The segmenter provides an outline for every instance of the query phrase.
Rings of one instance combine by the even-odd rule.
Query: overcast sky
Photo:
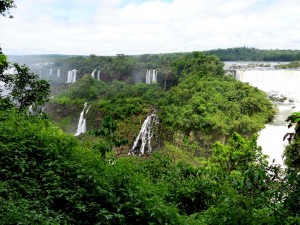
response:
[[[263,49],[300,49],[300,0],[15,0],[17,8],[11,11],[15,19],[0,17],[0,44],[5,54],[80,54],[87,55],[94,54],[98,55],[133,54],[181,52],[245,46]]]

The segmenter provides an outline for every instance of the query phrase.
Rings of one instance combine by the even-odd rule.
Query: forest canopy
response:
[[[114,81],[106,82],[96,80],[88,74],[82,74],[77,83],[63,85],[64,93],[55,97],[47,107],[53,109],[52,114],[58,116],[52,122],[43,111],[34,113],[30,108],[46,103],[51,85],[30,71],[28,67],[15,64],[16,73],[4,73],[10,65],[0,48],[0,79],[12,89],[10,95],[0,98],[0,224],[46,224],[56,225],[65,224],[200,224],[247,224],[251,225],[300,224],[300,213],[299,135],[300,113],[295,113],[288,117],[289,127],[295,126],[294,131],[286,135],[290,143],[285,152],[287,169],[283,170],[279,165],[268,165],[266,157],[257,143],[257,135],[253,133],[273,115],[271,104],[264,93],[255,88],[224,76],[223,65],[217,57],[196,52],[185,55],[174,55],[170,58],[144,55],[138,59],[144,59],[139,63],[128,56],[119,56],[115,59],[92,56],[86,58],[68,59],[70,63],[88,60],[94,71],[97,62],[111,61],[106,73]],[[145,115],[157,110],[161,120],[160,134],[164,139],[164,145],[154,153],[143,157],[118,155],[116,151],[128,142],[120,136],[133,136]],[[59,114],[72,114],[85,101],[90,103],[92,115],[89,119],[95,126],[95,130],[78,137],[68,134],[58,127]],[[168,88],[153,84],[144,84],[128,79],[134,69],[153,68],[163,68],[164,80],[173,80]],[[202,134],[216,133],[228,137],[223,142],[210,140],[210,146],[205,146],[210,153],[200,157],[197,165],[191,164],[187,157],[196,158],[195,154],[190,152],[192,146],[199,151],[201,144],[200,139],[191,140],[198,132]],[[0,1],[0,9],[2,14],[14,6],[12,0]],[[178,144],[178,132],[182,132],[186,145]],[[247,136],[240,135],[236,131],[247,134]]]
[[[285,50],[275,49],[265,50],[248,47],[235,47],[237,48],[217,49],[213,50],[205,51],[205,53],[210,54],[214,54],[218,56],[223,61],[289,61],[300,60],[300,50]]]

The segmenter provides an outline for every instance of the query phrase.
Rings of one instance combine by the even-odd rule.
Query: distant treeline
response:
[[[131,56],[127,55],[119,54],[115,56],[98,56],[94,55],[86,56],[80,56],[60,59],[56,61],[53,66],[55,68],[60,68],[62,74],[67,74],[68,70],[76,69],[78,78],[82,77],[86,74],[91,74],[94,70],[101,71],[101,80],[106,81],[118,80],[121,81],[127,81],[130,83],[145,82],[145,75],[147,70],[157,70],[158,74],[157,82],[158,82],[160,86],[164,86],[168,88],[178,81],[177,72],[174,69],[174,64],[178,59],[183,58],[187,55],[191,55],[194,53],[171,53],[169,54],[151,54],[135,55]]]
[[[233,48],[212,50],[200,52],[196,52],[155,54],[129,55],[120,54],[113,56],[99,56],[93,55],[87,56],[57,55],[59,54],[44,55],[9,56],[9,61],[30,66],[32,71],[45,79],[53,81],[51,85],[65,83],[67,78],[68,71],[75,69],[77,70],[77,79],[81,78],[86,74],[90,74],[95,70],[101,72],[101,81],[112,81],[114,80],[125,81],[132,83],[145,82],[146,70],[157,70],[157,82],[159,86],[168,89],[178,83],[180,71],[175,70],[184,68],[177,68],[178,61],[186,60],[186,57],[193,57],[194,54],[202,53],[206,55],[215,55],[214,57],[218,57],[223,61],[291,61],[300,60],[300,50],[261,50],[253,48],[241,47],[239,48]],[[60,72],[60,78],[55,77],[59,68]],[[43,65],[38,67],[33,65],[37,63],[42,63]]]
[[[205,53],[210,54],[214,54],[218,56],[223,61],[290,61],[299,60],[300,58],[300,50],[280,50],[276,49],[272,50],[262,50],[254,48],[244,47],[235,47],[237,48],[217,49],[213,50],[205,51]]]

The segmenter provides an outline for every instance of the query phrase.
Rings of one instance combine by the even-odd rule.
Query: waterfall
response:
[[[133,145],[133,146],[129,152],[128,155],[135,155],[135,154],[137,151],[139,155],[143,155],[145,154],[145,150],[146,144],[148,148],[147,149],[149,153],[152,151],[151,144],[151,140],[153,136],[153,131],[154,125],[159,123],[159,120],[157,115],[153,113],[146,118],[136,139]],[[139,146],[140,144],[140,148]]]
[[[71,83],[71,71],[68,71],[67,82],[67,83]]]
[[[91,75],[92,78],[95,78],[95,74],[96,70],[93,70],[92,74]]]
[[[284,148],[288,144],[287,141],[283,142],[283,137],[287,132],[291,132],[288,128],[285,120],[291,113],[296,111],[300,111],[300,90],[299,86],[300,82],[300,70],[282,70],[284,69],[276,70],[236,70],[235,78],[243,82],[247,82],[252,85],[270,94],[276,92],[283,96],[287,98],[284,102],[275,102],[278,106],[278,113],[272,122],[266,125],[264,129],[260,131],[260,135],[258,140],[258,144],[262,147],[264,154],[268,154],[270,157],[269,161],[272,162],[273,159],[275,159],[275,163],[283,165],[283,161],[282,156]]]
[[[95,79],[100,80],[100,73],[101,73],[99,69],[98,71],[96,70],[94,70],[91,75],[92,78],[97,78]],[[97,71],[97,76],[95,75],[96,71]]]
[[[73,76],[72,75],[73,80],[72,78],[72,83],[75,83],[76,81],[76,74],[77,70],[75,68],[72,72]]]
[[[157,83],[157,71],[155,70],[147,70],[146,73],[145,82],[146,84]]]
[[[75,83],[76,81],[76,71],[78,70],[74,69],[70,71],[68,71],[67,83]]]
[[[85,117],[89,110],[90,106],[87,106],[87,102],[86,104],[85,102],[84,107],[81,113],[80,114],[79,120],[77,128],[77,131],[74,136],[77,136],[81,134],[86,132],[86,119]]]
[[[150,70],[147,70],[146,73],[145,83],[148,84],[150,84]]]
[[[52,67],[49,71],[49,75],[52,75]]]
[[[60,68],[58,68],[57,73],[57,77],[60,77]]]
[[[157,81],[157,71],[155,70],[153,70],[152,79],[152,83],[155,83],[156,85]]]
[[[101,73],[99,69],[97,75],[97,80],[100,81],[100,73]]]
[[[243,82],[249,82],[253,86],[255,86],[264,91],[269,92],[273,90],[279,91],[283,94],[293,92],[299,89],[300,79],[300,70],[286,70],[280,69],[282,70],[237,70],[235,77],[239,80]]]

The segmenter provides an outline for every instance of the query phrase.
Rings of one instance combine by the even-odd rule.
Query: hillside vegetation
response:
[[[217,57],[194,53],[175,60],[173,65],[179,83],[166,91],[154,84],[148,85],[142,83],[132,84],[120,81],[109,82],[97,81],[88,74],[67,88],[65,92],[53,99],[48,108],[53,118],[62,125],[65,116],[75,116],[73,111],[81,112],[84,102],[91,104],[91,110],[87,115],[88,125],[91,131],[78,137],[65,133],[35,106],[30,113],[30,102],[37,106],[45,100],[45,91],[38,89],[33,92],[41,98],[23,98],[24,102],[22,109],[12,95],[0,100],[0,224],[158,224],[299,224],[299,194],[300,186],[298,158],[293,158],[298,147],[299,127],[299,114],[294,114],[289,119],[291,126],[295,124],[295,133],[288,136],[291,144],[286,153],[288,170],[284,171],[277,165],[268,165],[265,157],[256,142],[258,136],[246,137],[243,133],[249,136],[260,128],[272,115],[272,106],[264,92],[223,75],[222,65]],[[151,154],[141,157],[116,154],[126,143],[127,137],[130,145],[146,115],[151,112],[155,107],[161,120],[159,130],[163,144]],[[25,68],[18,75],[2,74],[8,64],[5,56],[1,54],[0,63],[1,80],[29,73]],[[35,76],[31,83],[45,83]],[[9,79],[14,83],[18,79]]]
[[[124,82],[115,80],[111,82],[98,81],[87,74],[76,82],[68,87],[66,91],[54,98],[46,109],[54,120],[61,124],[64,129],[69,132],[75,132],[79,114],[83,107],[83,102],[89,102],[92,106],[87,116],[88,130],[99,129],[102,117],[110,116],[119,124],[118,132],[129,139],[129,144],[133,143],[134,136],[137,135],[141,123],[152,109],[156,109],[161,121],[161,138],[180,145],[188,140],[205,149],[217,140],[221,140],[225,143],[234,132],[250,136],[259,130],[263,128],[264,124],[272,118],[274,110],[265,93],[251,86],[224,75],[222,62],[215,56],[207,56],[199,52],[193,52],[179,57],[170,62],[170,70],[177,79],[178,85],[174,85],[166,91],[158,85],[152,84],[137,83],[133,84],[129,81]],[[70,120],[74,127],[70,127]],[[65,123],[67,117],[69,122]]]

